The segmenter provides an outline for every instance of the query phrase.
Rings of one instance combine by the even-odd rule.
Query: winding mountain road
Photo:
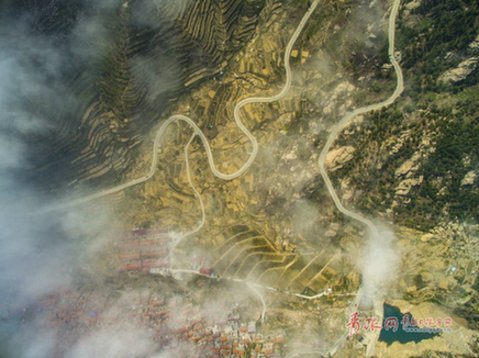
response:
[[[347,124],[356,116],[384,108],[394,103],[399,97],[404,89],[404,80],[401,67],[395,55],[395,28],[401,0],[394,0],[389,17],[388,38],[389,46],[388,51],[390,62],[392,63],[397,78],[397,82],[395,90],[390,97],[383,101],[378,103],[359,108],[346,114],[333,129],[328,137],[327,141],[320,154],[319,161],[320,172],[324,180],[329,193],[339,211],[346,216],[351,218],[367,226],[372,235],[379,235],[379,232],[375,224],[369,219],[359,213],[354,212],[344,207],[340,200],[328,175],[325,165],[326,156],[338,135]],[[383,320],[382,313],[382,298],[376,296],[373,303],[374,311],[379,322]],[[375,347],[379,333],[379,331],[369,338],[366,356],[374,356]],[[347,337],[347,333],[340,338],[327,354],[329,356],[333,355]],[[363,295],[361,288],[357,293],[356,298],[350,307],[350,311],[359,304]]]
[[[188,181],[200,203],[202,218],[198,226],[181,238],[197,233],[205,225],[205,209],[199,193],[193,185],[188,158],[188,150],[194,138],[199,137],[205,149],[210,169],[217,178],[224,180],[232,180],[238,178],[248,170],[253,163],[258,153],[258,144],[256,139],[243,123],[240,117],[242,108],[249,104],[262,103],[270,103],[282,99],[290,89],[292,81],[292,73],[290,63],[291,52],[294,45],[312,14],[322,0],[314,0],[306,12],[287,45],[284,56],[284,64],[286,79],[284,86],[278,94],[268,97],[252,97],[244,99],[237,103],[234,109],[234,119],[237,126],[251,143],[251,151],[248,158],[238,170],[232,173],[222,173],[217,167],[207,138],[195,122],[190,118],[181,114],[175,114],[162,123],[156,133],[153,145],[153,156],[149,171],[143,176],[132,180],[126,183],[56,206],[53,210],[58,210],[83,204],[124,190],[150,180],[156,174],[158,163],[158,155],[162,140],[169,124],[183,122],[185,123],[194,131],[184,150]],[[404,83],[402,70],[395,56],[395,26],[401,0],[394,0],[389,19],[388,39],[389,43],[389,57],[397,77],[396,89],[390,97],[381,102],[356,109],[352,112],[347,113],[332,130],[319,156],[319,164],[320,172],[325,182],[327,189],[339,211],[346,216],[367,226],[373,235],[378,235],[378,230],[376,226],[371,220],[360,214],[347,209],[342,204],[329,177],[325,165],[326,156],[343,128],[356,116],[384,108],[394,103],[404,90]],[[258,290],[254,290],[255,283],[249,283],[244,280],[231,278],[231,280],[245,283],[257,294],[263,306],[262,317],[266,315],[266,302]],[[347,337],[343,334],[330,350],[328,354],[334,354],[338,348]],[[325,293],[320,293],[312,297],[305,296],[299,293],[293,293],[296,297],[310,300],[322,297]],[[193,270],[172,269],[173,272],[202,275]],[[294,357],[300,354],[309,354],[308,351],[297,351],[292,353]],[[359,302],[361,289],[357,296],[355,302]],[[270,287],[264,287],[267,289],[276,290]]]
[[[206,215],[205,210],[204,203],[200,194],[194,185],[191,173],[188,154],[189,148],[192,142],[196,136],[196,134],[193,134],[184,149],[185,163],[187,177],[189,184],[193,191],[196,198],[197,198],[200,205],[201,215],[201,220],[198,226],[190,231],[181,236],[181,240],[196,233],[202,229],[206,221]]]
[[[234,109],[234,119],[237,126],[250,141],[252,149],[246,162],[236,171],[232,173],[222,173],[216,166],[209,142],[205,135],[194,121],[190,118],[181,114],[176,114],[168,118],[158,129],[154,140],[152,161],[148,173],[141,177],[111,188],[103,190],[93,194],[47,209],[49,211],[54,210],[58,210],[76,206],[110,195],[120,192],[126,189],[148,181],[155,175],[157,169],[158,159],[158,152],[167,127],[171,124],[177,122],[183,122],[189,125],[200,139],[205,149],[208,159],[210,169],[215,176],[220,179],[229,181],[237,178],[247,171],[254,161],[258,152],[258,144],[256,139],[250,131],[245,126],[242,122],[240,117],[242,108],[249,104],[262,103],[269,103],[277,101],[281,99],[287,94],[290,89],[292,81],[292,72],[290,62],[291,52],[295,43],[303,30],[306,24],[321,0],[315,0],[304,15],[289,41],[284,54],[284,65],[286,76],[286,80],[280,92],[272,96],[263,96],[246,98],[238,102]]]
[[[207,138],[195,122],[190,118],[181,114],[176,114],[168,118],[159,128],[156,133],[153,145],[153,155],[149,171],[143,176],[132,180],[123,184],[52,207],[47,208],[43,212],[55,211],[84,204],[122,191],[129,188],[148,181],[154,176],[157,170],[159,149],[167,128],[174,123],[184,122],[193,129],[193,133],[184,149],[186,171],[188,182],[200,204],[202,218],[197,227],[182,235],[173,244],[174,248],[182,239],[194,234],[203,228],[206,220],[205,209],[201,196],[193,184],[189,162],[188,151],[191,144],[195,137],[199,137],[205,149],[211,171],[217,178],[228,181],[238,178],[247,171],[254,161],[258,152],[258,144],[256,139],[240,120],[241,111],[247,104],[264,103],[269,103],[281,100],[290,90],[292,82],[292,72],[290,62],[291,53],[294,45],[309,19],[319,4],[321,0],[315,0],[311,4],[292,35],[287,45],[284,55],[284,64],[286,79],[281,91],[272,96],[263,96],[246,98],[237,103],[234,109],[234,119],[237,126],[250,141],[252,149],[247,160],[235,173],[222,173],[217,167]],[[225,278],[238,282],[245,283],[258,297],[262,305],[261,319],[264,320],[267,308],[265,299],[258,289],[259,287],[274,291],[278,291],[271,287],[265,287],[259,284],[235,278]],[[190,269],[171,269],[171,273],[186,273],[204,276],[200,273]],[[304,299],[316,299],[317,297],[310,298],[304,295]],[[284,292],[295,295],[302,295],[289,292]]]
[[[337,209],[344,215],[362,223],[369,228],[372,235],[378,235],[378,230],[375,224],[369,219],[358,213],[351,211],[344,207],[339,198],[330,179],[325,166],[325,162],[327,154],[336,140],[338,135],[343,129],[354,118],[359,115],[382,109],[394,103],[404,90],[404,82],[402,70],[395,56],[395,26],[401,0],[395,0],[392,6],[389,21],[388,37],[389,45],[388,54],[395,71],[397,78],[397,83],[396,88],[392,95],[384,101],[374,104],[359,108],[346,114],[333,129],[328,138],[325,145],[322,150],[319,157],[319,165],[320,171],[329,193],[332,198]]]

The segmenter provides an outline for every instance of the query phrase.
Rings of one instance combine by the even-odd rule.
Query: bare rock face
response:
[[[407,177],[410,172],[413,168],[415,164],[412,160],[407,160],[396,170],[395,175],[397,177]]]
[[[473,72],[477,65],[479,61],[479,57],[472,57],[463,61],[455,68],[449,70],[444,73],[440,76],[439,81],[452,84],[463,80]]]
[[[469,186],[474,185],[477,181],[477,173],[473,170],[471,171],[469,171],[462,180],[461,183],[462,186]]]
[[[418,177],[420,178],[414,178],[406,179],[400,182],[398,186],[396,188],[395,194],[398,196],[405,196],[409,193],[411,189],[420,185],[423,181],[423,176]]]
[[[427,234],[423,234],[420,238],[421,241],[423,242],[427,242],[434,238],[434,235],[431,233],[425,233]]]
[[[327,154],[325,163],[328,168],[331,172],[335,171],[341,168],[354,157],[354,154],[356,150],[353,146],[344,146],[332,150]]]

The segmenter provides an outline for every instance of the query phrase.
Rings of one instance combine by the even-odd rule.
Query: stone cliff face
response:
[[[61,113],[55,112],[47,102],[34,111],[46,110],[57,124],[55,130],[27,140],[34,146],[30,159],[34,168],[31,174],[40,185],[48,187],[83,182],[94,186],[104,179],[111,183],[112,179],[123,172],[130,162],[135,149],[158,119],[168,102],[206,79],[221,76],[230,59],[254,34],[259,14],[265,1],[219,0],[163,2],[152,0],[148,2],[138,1],[113,2],[107,6],[86,2],[75,2],[67,6],[58,0],[45,3],[27,1],[5,6],[9,11],[34,13],[29,25],[35,34],[53,40],[54,44],[62,49],[61,56],[65,55],[71,63],[61,80],[65,82],[70,102],[61,108]]]

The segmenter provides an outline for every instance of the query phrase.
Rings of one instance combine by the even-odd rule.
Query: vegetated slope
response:
[[[434,272],[445,282],[441,285],[433,281],[423,281],[423,272],[415,276],[414,289],[404,297],[414,303],[433,301],[442,305],[467,320],[471,330],[478,327],[478,295],[476,262],[477,222],[479,214],[479,107],[477,100],[479,93],[479,6],[477,1],[430,0],[406,1],[402,2],[397,32],[397,45],[405,78],[405,90],[401,99],[392,106],[359,119],[342,133],[335,146],[344,148],[354,147],[354,154],[346,164],[332,173],[333,180],[348,207],[355,208],[374,217],[381,216],[397,225],[429,232],[435,239],[422,244],[415,230],[409,239],[421,261],[408,256],[412,265],[422,262],[421,268],[427,272]],[[395,80],[388,62],[386,47],[371,58],[366,47],[357,49],[356,56],[366,60],[360,67],[350,65],[351,78],[364,78],[355,82],[356,90],[355,106],[374,102],[392,92]],[[452,269],[458,271],[453,275],[446,270]],[[444,248],[442,252],[438,249],[442,244]]]
[[[455,220],[475,220],[479,215],[479,192],[478,188],[479,160],[479,108],[476,100],[479,92],[479,5],[474,1],[404,1],[399,22],[397,48],[401,53],[401,61],[405,74],[406,89],[401,100],[392,107],[369,115],[361,125],[350,128],[338,141],[338,145],[353,144],[356,148],[355,159],[335,173],[336,180],[350,178],[354,188],[366,194],[358,195],[355,203],[361,210],[386,213],[398,223],[421,229],[430,229],[442,221]],[[386,67],[370,66],[373,73],[370,83],[372,91],[360,100],[368,100],[382,95],[389,90],[390,74]],[[375,59],[380,64],[387,63],[386,52],[382,51]]]
[[[62,57],[55,79],[55,99],[46,95],[23,99],[31,104],[29,111],[35,116],[40,116],[55,125],[38,135],[29,135],[26,139],[31,146],[30,161],[32,168],[30,177],[47,188],[56,188],[60,184],[84,182],[94,186],[118,177],[126,168],[134,155],[134,149],[140,144],[169,102],[180,94],[204,80],[221,74],[231,57],[255,33],[257,18],[264,5],[264,1],[218,0],[168,2],[146,1],[112,2],[101,4],[85,0],[67,3],[56,1],[29,1],[6,3],[3,7],[6,20],[10,15],[25,19],[27,38],[38,39],[47,44],[53,55]],[[41,72],[51,58],[38,60],[32,52],[25,58]],[[42,85],[50,86],[46,78]],[[64,105],[52,105],[53,101]]]

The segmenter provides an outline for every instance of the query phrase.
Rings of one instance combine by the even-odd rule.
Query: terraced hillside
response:
[[[86,1],[65,3],[60,1],[38,2],[29,0],[4,5],[6,11],[29,14],[28,31],[49,44],[53,56],[62,56],[65,60],[57,69],[59,88],[55,88],[64,106],[56,106],[39,98],[32,110],[33,114],[40,115],[55,123],[51,130],[27,139],[32,145],[30,160],[32,164],[31,177],[49,189],[66,184],[84,183],[93,186],[119,177],[131,161],[137,147],[165,109],[169,101],[206,79],[216,76],[220,78],[230,59],[254,34],[259,13],[264,8],[264,1],[218,0],[172,2],[168,1],[115,1],[103,4]],[[38,61],[33,54],[29,61]]]
[[[232,277],[247,280],[254,279],[264,284],[283,290],[298,292],[306,290],[310,293],[318,293],[324,291],[328,288],[334,287],[336,292],[341,292],[347,285],[343,275],[347,272],[347,264],[341,258],[339,252],[334,252],[331,246],[317,252],[302,254],[293,250],[286,245],[280,248],[276,247],[269,239],[243,225],[235,225],[224,232],[220,243],[213,252],[213,266],[217,274],[221,277]]]

